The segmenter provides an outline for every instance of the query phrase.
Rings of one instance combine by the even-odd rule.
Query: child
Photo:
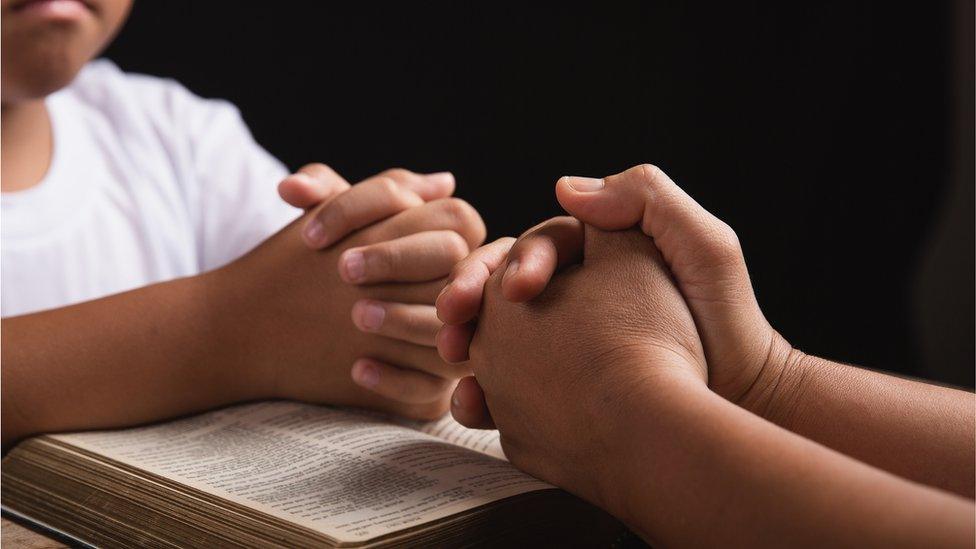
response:
[[[249,399],[286,398],[377,408],[420,418],[433,418],[445,412],[453,379],[465,372],[440,361],[432,344],[439,325],[432,304],[451,266],[484,238],[484,226],[473,208],[450,196],[454,183],[450,173],[420,175],[395,169],[352,187],[325,166],[313,164],[286,178],[285,168],[254,142],[233,105],[197,98],[175,82],[123,73],[109,61],[90,61],[119,29],[130,7],[127,0],[5,0],[2,6],[2,341],[3,351],[2,408],[4,445],[32,433],[130,425]],[[301,212],[276,199],[272,185],[284,178],[280,190],[295,206],[324,205],[289,225]]]
[[[450,361],[467,361],[477,377],[461,380],[453,398],[453,416],[470,427],[498,427],[507,456],[519,467],[609,510],[655,546],[863,547],[971,547],[974,538],[975,418],[973,394],[890,376],[810,356],[792,347],[766,320],[756,301],[738,240],[729,227],[702,208],[655,166],[640,166],[603,179],[565,177],[556,184],[558,201],[576,218],[555,218],[525,233],[517,242],[507,238],[483,247],[456,266],[453,280],[436,302],[446,325],[438,336],[440,352]],[[574,267],[554,276],[557,266]]]

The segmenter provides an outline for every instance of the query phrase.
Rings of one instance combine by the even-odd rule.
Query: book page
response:
[[[56,435],[52,438],[326,534],[338,541],[364,541],[518,494],[553,487],[523,473],[505,461],[457,445],[376,415],[290,402],[268,402],[228,408],[164,424],[125,430]]]
[[[405,424],[424,433],[437,437],[450,443],[483,453],[507,461],[500,442],[500,436],[497,430],[478,430],[465,427],[456,421],[448,414],[439,420],[428,422],[402,422]]]

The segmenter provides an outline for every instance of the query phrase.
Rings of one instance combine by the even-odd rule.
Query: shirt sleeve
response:
[[[277,183],[288,174],[286,167],[256,143],[235,106],[223,101],[203,100],[193,96],[197,103],[186,111],[190,158],[189,175],[194,178],[198,203],[194,209],[200,267],[204,271],[219,267],[241,256],[296,218],[302,211],[286,204],[277,194]]]
[[[277,194],[277,183],[288,174],[286,167],[265,150],[254,140],[238,109],[227,101],[199,97],[174,80],[127,73],[123,76],[129,93],[144,112],[133,119],[149,121],[159,150],[165,151],[166,162],[178,188],[194,231],[198,269],[202,272],[222,266],[242,256],[300,215],[301,211],[286,204]],[[111,63],[97,62],[104,72],[118,72]]]
[[[301,211],[286,204],[277,194],[277,183],[288,174],[286,167],[261,147],[253,138],[237,108],[227,101],[201,98],[173,79],[123,72],[110,60],[98,59],[88,64],[71,88],[109,121],[111,134],[121,141],[120,162],[129,160],[140,163],[130,171],[142,179],[131,184],[149,183],[156,194],[153,199],[162,207],[173,208],[173,223],[187,223],[193,242],[180,243],[195,246],[194,255],[199,272],[221,267],[246,253],[297,217]],[[176,229],[162,226],[161,230],[171,231]]]

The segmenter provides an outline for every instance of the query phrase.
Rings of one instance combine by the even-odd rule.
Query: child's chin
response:
[[[3,78],[3,101],[33,99],[44,97],[70,84],[87,61],[88,57],[79,55],[77,51],[66,51],[58,52],[50,50],[42,52],[31,52],[35,55],[19,55],[15,64],[4,58]]]

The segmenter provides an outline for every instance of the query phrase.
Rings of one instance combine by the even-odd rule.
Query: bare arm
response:
[[[915,381],[834,362],[794,351],[786,360],[770,367],[763,379],[741,404],[775,423],[845,454],[906,478],[972,498],[976,479],[976,396],[969,392]]]
[[[384,175],[365,181],[299,219],[237,261],[206,274],[158,284],[72,306],[2,320],[2,439],[4,446],[34,433],[124,426],[171,417],[239,401],[263,398],[285,398],[373,408],[417,418],[440,416],[446,411],[452,380],[462,371],[441,362],[432,346],[439,322],[431,305],[451,264],[483,239],[484,226],[476,212],[456,199],[443,198],[454,188],[407,181]],[[300,234],[305,224],[324,215],[334,246],[309,251]],[[366,303],[389,310],[379,327],[358,328],[356,313]],[[339,273],[352,250],[363,257],[362,280],[347,284]],[[366,356],[375,375],[367,388],[354,380],[355,366]],[[415,176],[399,169],[394,176]],[[330,198],[320,191],[314,198]],[[409,315],[398,312],[409,305]]]
[[[493,422],[499,429],[506,454],[514,465],[599,505],[624,520],[655,546],[837,547],[970,547],[974,536],[973,501],[885,472],[782,428],[714,393],[706,383],[711,378],[697,334],[699,328],[651,240],[636,231],[602,232],[564,218],[542,224],[520,240],[577,232],[564,240],[582,242],[582,262],[552,278],[544,294],[522,305],[506,299],[501,268],[486,283],[476,330],[468,351],[475,376],[461,381],[455,394],[454,415],[462,423],[478,427]],[[490,247],[476,259],[484,268],[494,264]],[[508,260],[528,260],[515,244]],[[469,273],[469,266],[460,266],[455,281]]]
[[[641,166],[605,180],[601,190],[580,193],[573,185],[575,178],[565,178],[556,185],[560,203],[581,220],[608,229],[639,225],[662,251],[695,317],[710,363],[710,385],[718,394],[799,434],[871,464],[907,478],[973,498],[976,481],[976,439],[976,397],[971,393],[912,381],[807,356],[793,349],[767,322],[755,298],[739,241],[731,228],[705,210],[656,167]]]
[[[647,398],[666,399],[667,414],[646,414],[647,404],[633,400],[611,438],[626,445],[606,454],[619,457],[610,469],[618,475],[604,493],[613,494],[607,506],[651,541],[671,545],[704,546],[724,545],[766,547],[801,546],[968,547],[974,538],[973,502],[880,471],[775,426],[708,392],[703,386],[675,386],[673,391],[657,391]]]
[[[770,326],[757,303],[737,236],[729,227],[701,207],[662,172],[653,166],[640,166],[604,179],[564,177],[555,186],[560,203],[580,221],[609,231],[639,226],[659,249],[693,315],[709,364],[709,386],[721,396],[805,437],[900,476],[973,498],[976,481],[976,397],[971,393],[908,380],[808,356],[796,350]],[[518,261],[520,270],[503,280],[504,295],[517,301],[528,300],[543,290],[558,264],[573,263],[582,242],[571,242],[562,234],[523,236],[509,254],[508,264]],[[461,323],[473,317],[481,303],[481,288],[491,269],[472,269],[474,280],[451,285],[439,300],[439,312],[447,323]],[[461,328],[459,337],[441,336],[444,357],[461,361],[465,356],[471,328]],[[493,269],[504,262],[497,258],[489,266]]]
[[[228,310],[218,303],[222,290],[214,286],[211,274],[164,283],[68,307],[2,320],[2,436],[4,446],[33,433],[128,425],[196,411],[253,397],[254,383],[247,369],[238,371],[231,367],[235,358],[219,329],[224,323],[214,321],[214,311]]]

